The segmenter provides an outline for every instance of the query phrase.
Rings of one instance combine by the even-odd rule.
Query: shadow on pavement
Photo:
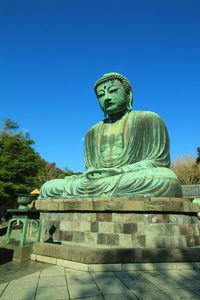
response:
[[[4,264],[8,262],[12,261],[14,250],[12,249],[8,249],[0,247],[0,265]]]
[[[17,279],[24,276],[29,275],[36,272],[41,271],[50,267],[52,267],[52,264],[43,263],[39,262],[30,261],[27,261],[23,262],[11,262],[5,263],[0,265],[0,284],[3,283],[16,279]]]

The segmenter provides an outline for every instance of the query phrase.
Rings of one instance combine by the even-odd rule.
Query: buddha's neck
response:
[[[124,115],[128,113],[127,109],[125,110],[124,110],[120,112],[110,115],[108,114],[109,119],[110,123],[112,123],[116,122],[116,121],[121,119]]]

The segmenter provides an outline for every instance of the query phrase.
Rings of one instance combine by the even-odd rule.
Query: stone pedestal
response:
[[[191,263],[196,265],[193,267],[200,267],[200,239],[199,235],[200,229],[200,224],[198,218],[199,208],[199,204],[191,203],[189,199],[175,198],[121,197],[119,198],[85,198],[63,199],[41,200],[36,200],[36,207],[40,212],[40,219],[42,226],[40,242],[33,244],[31,259],[60,265],[86,271],[113,271],[157,269],[167,269],[170,263],[170,268],[179,268],[180,264]],[[51,230],[51,235],[48,230],[56,227],[55,232]],[[52,242],[53,237],[53,243],[46,243],[47,240]]]
[[[198,246],[200,245],[198,220],[197,215],[199,211],[199,205],[191,203],[189,200],[177,198],[148,198],[122,197],[118,198],[88,198],[64,199],[42,200],[36,201],[36,208],[40,210],[40,219],[42,223],[41,243],[49,238],[49,230],[53,224],[57,228],[53,236],[54,241],[69,245],[86,246],[99,248],[181,248]]]

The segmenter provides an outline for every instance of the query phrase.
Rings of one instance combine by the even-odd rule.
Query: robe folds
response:
[[[121,137],[120,142],[121,151],[115,155],[113,143],[114,139],[119,133],[112,134],[106,145],[112,155],[102,155],[102,148],[104,133],[111,125],[107,119],[93,126],[87,133],[85,139],[85,152],[84,152],[86,172],[79,176],[74,175],[61,179],[50,180],[43,185],[41,189],[40,199],[56,198],[91,197],[101,197],[134,196],[157,197],[182,197],[182,192],[180,184],[175,174],[170,169],[169,139],[167,130],[165,125],[161,118],[155,113],[147,111],[131,111],[125,115],[117,122]],[[88,170],[108,170],[108,174],[113,168],[119,170],[117,174],[110,172],[110,176],[107,175],[99,178],[88,178],[87,174]]]

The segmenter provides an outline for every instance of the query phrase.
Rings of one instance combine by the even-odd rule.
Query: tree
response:
[[[74,172],[67,167],[69,166],[67,166],[64,168],[65,176],[70,176],[74,175],[81,176],[82,174],[82,172]]]
[[[64,178],[66,176],[64,171],[56,167],[56,163],[49,163],[44,160],[43,161],[38,173],[38,185],[40,186],[45,182],[52,179],[59,178]]]
[[[7,118],[4,122],[3,128],[0,135],[0,199],[8,200],[9,199],[16,200],[17,196],[17,193],[24,192],[29,192],[37,186],[37,174],[42,165],[42,160],[40,156],[32,147],[34,141],[29,138],[26,133],[20,132],[16,133],[11,130],[16,130],[19,126],[17,123]]]
[[[14,130],[18,128],[19,128],[19,127],[18,123],[10,119],[5,119],[4,118],[3,123],[2,133],[5,133],[9,130],[14,129]]]
[[[72,171],[68,169],[64,171],[58,168],[55,163],[49,163],[42,159],[39,154],[34,150],[33,146],[35,143],[30,137],[27,132],[17,131],[19,127],[18,123],[15,122],[10,119],[3,120],[3,126],[0,135],[0,204],[4,204],[16,200],[18,193],[30,193],[34,188],[39,188],[47,181],[56,178],[63,178],[67,175],[73,175]]]
[[[172,162],[172,169],[175,173],[179,179],[181,184],[183,185],[196,184],[200,184],[200,165],[197,161],[193,155],[187,156],[189,155],[185,155],[181,156],[178,156],[176,160]]]
[[[67,166],[64,168],[65,176],[70,176],[74,174],[73,171],[68,168],[68,166]]]

